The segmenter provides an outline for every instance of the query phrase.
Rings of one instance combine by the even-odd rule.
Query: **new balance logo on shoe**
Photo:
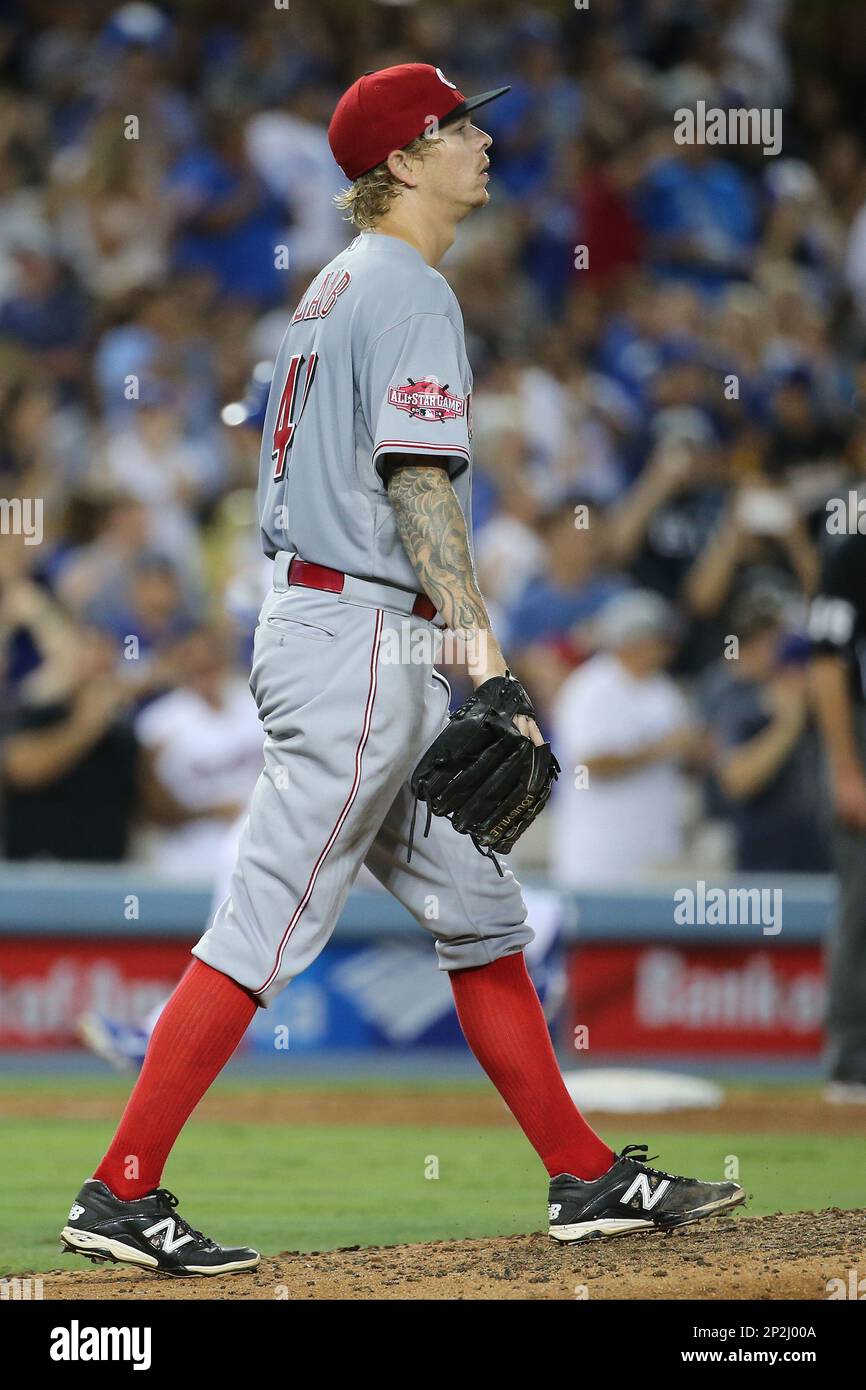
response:
[[[651,1186],[649,1177],[646,1173],[642,1172],[637,1175],[632,1183],[619,1199],[623,1205],[628,1205],[635,1196],[639,1195],[642,1207],[646,1210],[652,1209],[658,1202],[670,1185],[669,1179],[665,1178],[660,1181],[654,1191]]]
[[[75,1203],[71,1207],[68,1220],[75,1221],[85,1212],[85,1207]]]
[[[556,1220],[560,1213],[562,1207],[562,1203],[551,1203],[549,1206],[549,1219],[551,1222]]]
[[[175,1221],[169,1216],[142,1231],[143,1235],[149,1239],[152,1245],[169,1255],[194,1238],[189,1234],[184,1234],[179,1239],[175,1239],[177,1227]]]

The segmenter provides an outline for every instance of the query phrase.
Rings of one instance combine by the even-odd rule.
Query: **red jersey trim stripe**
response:
[[[373,707],[377,688],[378,666],[377,662],[379,643],[384,614],[382,609],[377,609],[370,663],[370,677],[362,727],[355,753],[354,777],[350,791],[334,826],[316,861],[301,899],[284,933],[278,948],[274,967],[263,985],[251,991],[254,994],[261,994],[271,985],[280,972],[285,949],[292,933],[309,903],[320,869],[334,844],[356,798],[360,786],[363,755],[371,728]]]
[[[380,441],[371,456],[374,461],[383,449],[393,449],[396,445],[413,453],[443,453],[460,456],[470,461],[470,453],[464,446],[453,444],[428,444],[418,441],[394,439]]]

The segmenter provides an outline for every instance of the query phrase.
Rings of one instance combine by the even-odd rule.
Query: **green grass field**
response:
[[[534,1154],[516,1129],[339,1125],[226,1124],[195,1118],[183,1133],[170,1159],[163,1182],[180,1195],[182,1214],[195,1225],[224,1241],[250,1243],[269,1255],[284,1250],[320,1250],[349,1245],[376,1245],[525,1232],[543,1228],[547,1180]],[[647,1117],[638,1132],[621,1130],[615,1119],[598,1126],[612,1145],[648,1141],[661,1167],[705,1177],[722,1177],[727,1154],[738,1157],[740,1179],[751,1195],[748,1213],[861,1207],[863,1203],[863,1136],[809,1134],[690,1133],[684,1120]],[[29,1118],[0,1120],[5,1196],[0,1218],[0,1275],[59,1268],[91,1268],[84,1260],[59,1254],[57,1235],[80,1183],[92,1170],[111,1138],[113,1124],[69,1118]],[[119,1108],[130,1087],[129,1079],[49,1077],[0,1078],[0,1096],[61,1091],[66,1098],[117,1095]],[[219,1084],[224,1094],[250,1085],[228,1079]],[[432,1090],[472,1089],[450,1082],[430,1085]],[[433,1157],[438,1163],[438,1179],[426,1177]],[[377,1081],[366,1088],[400,1090]],[[320,1090],[327,1084],[317,1080],[306,1088]]]

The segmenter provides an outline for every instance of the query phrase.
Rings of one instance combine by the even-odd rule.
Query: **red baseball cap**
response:
[[[341,97],[329,126],[328,135],[333,157],[350,180],[355,180],[384,161],[392,150],[403,148],[424,132],[432,116],[441,124],[450,121],[507,93],[511,87],[504,86],[467,99],[444,75],[439,67],[411,62],[364,74]]]

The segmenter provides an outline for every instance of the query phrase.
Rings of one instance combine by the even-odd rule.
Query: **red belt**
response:
[[[346,576],[342,572],[307,561],[295,556],[291,561],[288,574],[288,583],[328,592],[339,593],[343,591]],[[432,621],[437,616],[437,610],[431,600],[423,593],[418,593],[411,611],[413,615]]]

